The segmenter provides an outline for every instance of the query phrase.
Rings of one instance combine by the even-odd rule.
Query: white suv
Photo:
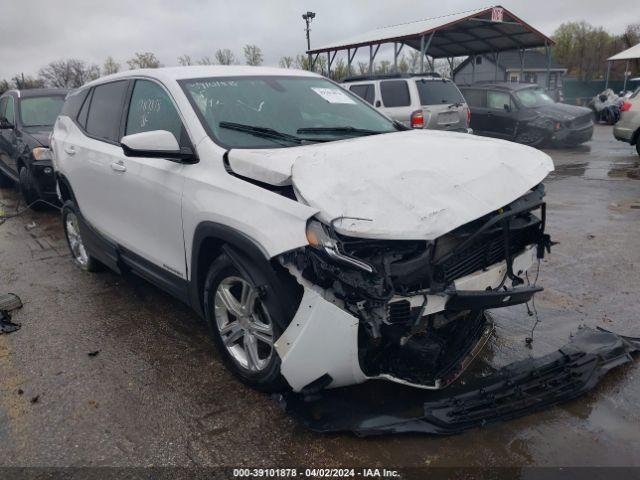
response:
[[[544,232],[543,180],[554,166],[545,153],[513,143],[455,133],[405,129],[333,82],[309,72],[265,68],[220,66],[171,68],[123,72],[91,82],[67,97],[64,112],[56,121],[51,142],[60,198],[64,202],[63,223],[73,259],[83,269],[93,271],[102,264],[118,272],[133,271],[184,301],[207,321],[224,361],[242,380],[258,389],[308,391],[363,382],[369,378],[381,378],[424,388],[441,388],[455,379],[492,331],[483,309],[525,303],[539,288],[524,281],[526,271],[550,243]]]

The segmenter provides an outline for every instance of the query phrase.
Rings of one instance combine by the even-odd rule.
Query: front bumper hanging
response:
[[[502,368],[492,375],[480,379],[464,387],[435,393],[414,393],[408,398],[393,393],[373,404],[372,395],[350,397],[346,389],[327,390],[311,395],[290,393],[277,397],[280,405],[312,430],[323,433],[343,431],[350,431],[362,436],[396,433],[423,433],[439,435],[455,434],[491,423],[523,416],[575,398],[594,388],[607,371],[632,361],[631,354],[640,351],[640,338],[625,337],[600,329],[582,328],[567,344],[554,353],[535,359],[522,360]],[[442,395],[451,392],[449,396]]]

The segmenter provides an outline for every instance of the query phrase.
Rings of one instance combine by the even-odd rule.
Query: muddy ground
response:
[[[591,394],[551,410],[452,437],[438,438],[414,435],[361,439],[351,435],[315,435],[281,412],[270,398],[240,385],[224,368],[205,330],[188,308],[136,277],[123,278],[109,272],[88,275],[75,268],[68,255],[57,211],[29,212],[0,226],[0,292],[18,292],[26,305],[13,316],[23,329],[9,335],[0,335],[0,466],[219,466],[428,466],[567,466],[640,465],[640,364],[616,370]],[[640,336],[640,203],[639,158],[632,147],[613,140],[610,127],[598,126],[593,141],[578,148],[549,151],[558,169],[546,180],[549,207],[548,230],[559,243],[542,265],[539,282],[546,289],[536,300],[539,318],[531,350],[524,343],[534,320],[521,305],[496,313],[497,334],[479,361],[496,366],[558,349],[580,325],[602,326],[623,334]],[[17,193],[3,188],[0,198],[10,213],[17,204]]]

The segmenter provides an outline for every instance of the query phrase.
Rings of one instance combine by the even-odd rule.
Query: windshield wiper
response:
[[[222,128],[243,132],[252,135],[265,138],[270,138],[279,140],[283,140],[294,143],[299,144],[304,140],[296,136],[285,133],[266,127],[255,126],[244,124],[223,121],[219,123],[219,127]]]
[[[388,133],[388,132],[365,129],[358,128],[349,126],[343,127],[315,127],[301,128],[296,131],[300,134],[303,133],[318,134],[329,133],[337,133],[365,135],[371,135],[384,133]]]

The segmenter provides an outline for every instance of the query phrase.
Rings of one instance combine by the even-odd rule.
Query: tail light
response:
[[[467,126],[470,126],[471,114],[470,108],[467,108],[467,112],[466,110],[467,116]]]
[[[424,128],[424,115],[422,110],[416,110],[418,111],[414,111],[411,115],[411,127],[413,128],[420,129]]]
[[[622,105],[622,106],[620,110],[622,112],[630,110],[632,106],[632,103],[628,102],[625,101]]]

